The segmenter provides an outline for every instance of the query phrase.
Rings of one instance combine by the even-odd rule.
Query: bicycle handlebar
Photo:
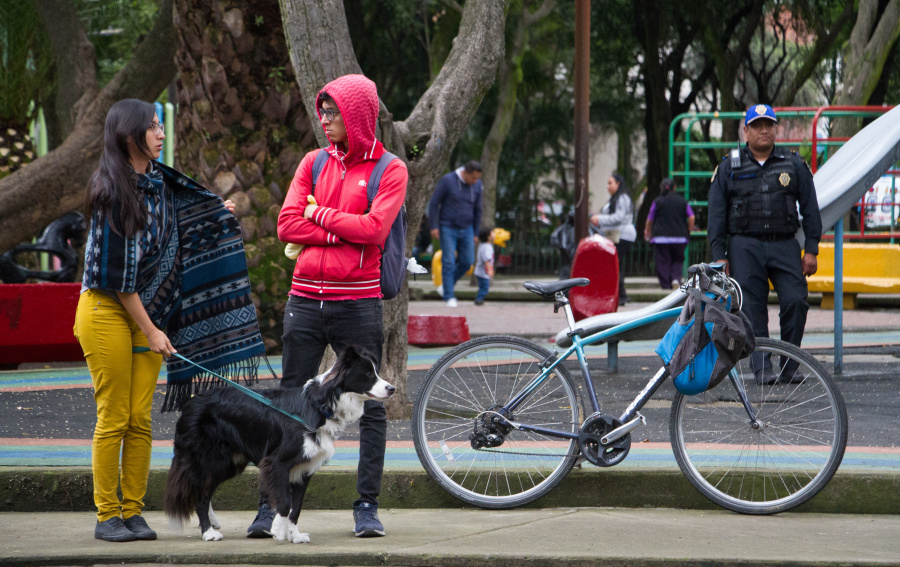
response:
[[[712,276],[718,274],[723,273],[725,264],[723,263],[714,263],[710,264],[704,263],[692,265],[686,270],[689,275],[694,275],[702,273],[708,276]]]

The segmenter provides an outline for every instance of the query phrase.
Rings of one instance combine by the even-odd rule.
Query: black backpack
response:
[[[392,299],[398,295],[405,279],[408,259],[405,255],[406,240],[408,220],[406,208],[404,203],[392,224],[383,246],[378,247],[382,253],[380,270],[381,274],[380,285],[384,300]],[[367,198],[368,204],[364,214],[370,211],[373,200],[377,194],[382,176],[387,167],[397,156],[385,151],[376,164],[367,182]],[[319,176],[329,156],[328,151],[322,150],[317,154],[312,167],[312,193],[314,194],[316,184]]]

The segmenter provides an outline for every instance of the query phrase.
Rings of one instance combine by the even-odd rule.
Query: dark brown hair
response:
[[[150,150],[146,142],[147,130],[156,112],[154,105],[135,99],[126,99],[114,103],[107,114],[104,130],[104,147],[99,166],[89,180],[85,198],[85,208],[88,216],[95,210],[101,210],[107,214],[114,212],[109,218],[110,225],[116,233],[126,236],[134,235],[138,230],[145,228],[147,211],[137,190],[130,163],[128,140],[132,138],[138,150],[149,157]]]

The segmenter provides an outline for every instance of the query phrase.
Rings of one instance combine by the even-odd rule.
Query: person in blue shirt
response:
[[[440,241],[442,253],[442,275],[443,281],[441,293],[444,300],[449,307],[456,307],[458,303],[454,293],[454,287],[457,281],[468,272],[474,261],[474,240],[481,226],[483,186],[481,180],[482,166],[478,161],[472,160],[461,167],[445,175],[439,180],[428,206],[428,216],[432,236]]]

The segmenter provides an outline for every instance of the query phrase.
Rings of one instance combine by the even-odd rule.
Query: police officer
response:
[[[803,159],[794,152],[775,145],[777,117],[770,105],[758,104],[747,109],[743,130],[747,145],[729,152],[713,175],[708,199],[709,207],[708,236],[713,258],[726,264],[726,272],[737,280],[743,291],[743,310],[749,317],[756,336],[768,337],[767,299],[770,279],[779,298],[781,339],[799,346],[803,335],[808,308],[808,290],[805,276],[816,274],[818,245],[822,232],[822,224],[811,172]],[[772,370],[772,360],[754,356],[750,361],[758,383],[791,382],[794,368]],[[795,235],[802,224],[805,238],[803,255]]]

